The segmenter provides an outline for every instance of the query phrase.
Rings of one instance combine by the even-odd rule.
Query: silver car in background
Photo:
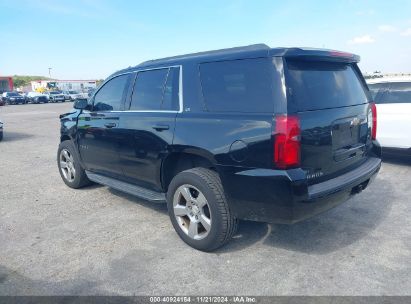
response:
[[[59,91],[49,91],[51,92],[46,92],[47,97],[49,102],[65,102],[65,97],[63,93]]]

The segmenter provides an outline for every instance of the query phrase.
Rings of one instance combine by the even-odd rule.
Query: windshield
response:
[[[7,94],[9,95],[7,96],[17,97],[21,95],[15,92],[11,92]]]
[[[78,94],[78,92],[76,91],[69,91],[69,94]]]
[[[288,61],[288,83],[291,100],[296,106],[299,111],[305,111],[348,106],[366,103],[368,102],[366,91],[352,64],[329,62],[297,61]]]
[[[49,93],[53,95],[62,94],[60,92],[51,92]]]

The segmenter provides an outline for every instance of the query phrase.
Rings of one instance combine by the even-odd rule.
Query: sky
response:
[[[47,76],[51,67],[51,77],[58,79],[103,79],[115,71],[147,60],[194,52],[261,43],[274,47],[316,47],[352,52],[361,56],[360,68],[364,72],[411,72],[411,0],[372,1],[362,0],[285,1],[207,0],[199,1],[177,0],[159,1],[89,0],[0,0],[0,30],[2,38],[0,42],[0,75],[38,75]]]

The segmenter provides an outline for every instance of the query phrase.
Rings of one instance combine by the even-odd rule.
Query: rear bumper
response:
[[[282,171],[278,170],[260,169],[237,171],[233,168],[220,168],[220,173],[225,191],[232,211],[237,218],[241,219],[277,223],[291,224],[308,218],[332,208],[348,199],[353,195],[362,191],[373,181],[381,166],[381,159],[376,157],[369,157],[367,161],[352,171],[321,183],[308,186],[305,172],[301,169],[294,169]]]

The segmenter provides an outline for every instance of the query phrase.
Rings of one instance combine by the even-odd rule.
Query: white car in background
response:
[[[411,77],[406,78],[382,77],[384,78],[372,79],[367,80],[368,85],[377,108],[377,139],[386,152],[397,153],[403,153],[411,155]]]
[[[76,91],[72,90],[69,90],[61,92],[64,94],[66,100],[73,101],[80,98],[84,98],[81,96],[83,96],[82,94]]]

